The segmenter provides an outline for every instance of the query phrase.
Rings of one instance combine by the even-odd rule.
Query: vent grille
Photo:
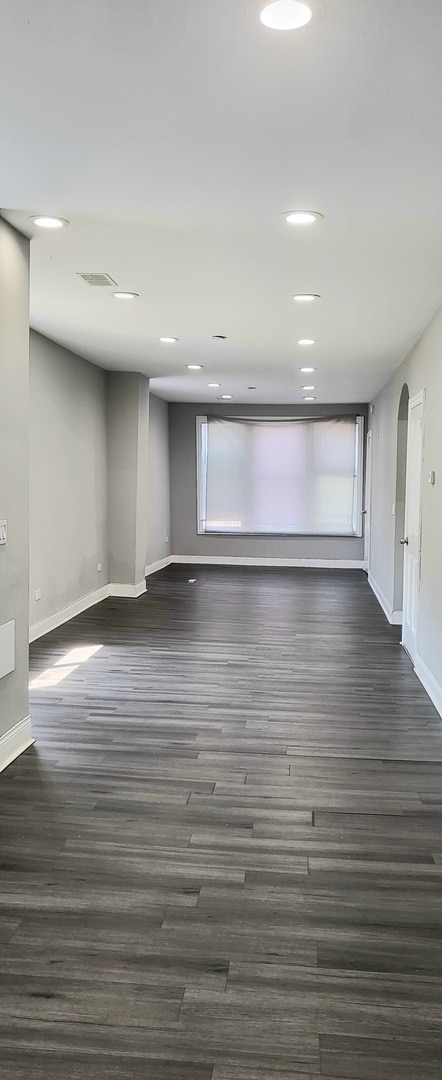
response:
[[[107,274],[99,273],[79,273],[78,276],[88,284],[92,286],[105,287],[112,286],[116,287],[117,283]]]

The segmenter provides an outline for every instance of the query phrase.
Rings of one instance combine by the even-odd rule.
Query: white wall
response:
[[[150,566],[170,555],[170,486],[169,463],[169,412],[168,403],[150,393],[149,420],[148,467],[148,525],[146,555],[146,566]]]
[[[30,626],[107,584],[107,482],[105,372],[36,333],[31,332],[30,347]],[[37,589],[42,591],[41,601],[34,600]],[[102,565],[101,573],[96,569],[100,561]]]
[[[373,434],[373,468],[371,574],[378,589],[390,608],[394,607],[395,562],[399,554],[392,507],[396,497],[397,433],[399,402],[404,382],[408,385],[410,397],[425,389],[424,452],[422,498],[422,539],[420,605],[418,633],[418,655],[438,685],[442,689],[442,426],[441,415],[442,393],[442,307],[436,314],[409,355],[374,402],[374,412],[370,418]],[[429,470],[436,470],[436,485],[431,487],[427,481]]]
[[[29,351],[28,292],[29,242],[0,218],[0,519],[8,519],[8,543],[0,547],[0,627],[15,621],[15,669],[0,678],[0,769],[30,742],[30,723],[27,719],[28,709],[28,409]]]

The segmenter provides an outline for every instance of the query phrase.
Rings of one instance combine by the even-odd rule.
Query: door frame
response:
[[[419,514],[418,543],[419,556],[418,565],[417,603],[416,620],[416,656],[411,656],[401,637],[401,644],[414,665],[416,660],[418,639],[420,607],[421,558],[422,546],[422,512],[423,490],[423,472],[425,437],[425,388],[409,397],[408,408],[408,426],[410,423],[411,410],[417,406],[422,405],[422,427],[421,454],[419,474],[420,478],[419,489],[419,501],[418,510]],[[408,427],[405,503],[404,537],[407,530],[407,515],[409,490],[408,481],[408,456],[410,445],[410,433]],[[404,603],[405,593],[405,559],[404,561],[403,595],[402,602],[403,617],[402,630],[405,624],[405,607]]]
[[[364,497],[364,507],[363,511],[364,519],[364,568],[370,574],[371,552],[371,529],[372,507],[372,491],[373,469],[373,432],[371,428],[367,433],[366,442],[365,474]],[[368,537],[367,534],[367,520],[368,522]]]

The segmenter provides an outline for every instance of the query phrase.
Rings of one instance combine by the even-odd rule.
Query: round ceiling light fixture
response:
[[[288,224],[301,226],[313,224],[317,221],[323,220],[324,215],[319,212],[307,210],[292,210],[284,213],[282,216]]]
[[[69,225],[69,220],[62,218],[42,215],[40,216],[32,217],[31,219],[35,225],[41,228],[52,229],[58,229]]]
[[[180,340],[179,339],[175,337],[169,337],[165,336],[167,337],[160,337],[160,339],[159,339],[161,343],[172,344],[176,343]]]
[[[119,291],[112,294],[114,298],[121,300],[132,300],[139,297],[139,295],[133,292],[129,292]]]
[[[188,364],[190,365],[186,365],[188,370],[192,370],[194,371],[198,370],[202,370],[203,366],[198,364]]]
[[[304,374],[310,374],[314,372],[316,370],[312,367],[303,367],[299,370]]]
[[[311,339],[307,338],[305,339],[299,339],[298,341],[298,345],[301,346],[312,346],[316,343],[316,339]]]
[[[301,29],[309,23],[312,17],[312,12],[309,6],[299,0],[273,0],[273,2],[266,4],[261,11],[260,15],[260,19],[264,26],[272,30],[287,31]]]
[[[307,392],[315,390],[317,388],[313,385],[302,386],[303,391],[307,391]]]
[[[303,400],[307,402],[312,402],[316,400],[316,398],[312,396],[305,396]]]
[[[222,384],[216,383],[209,383],[208,386],[210,388],[220,388],[220,385]]]
[[[295,302],[304,303],[310,303],[321,298],[318,294],[296,294],[293,298]]]
[[[226,395],[221,395],[221,399],[224,400],[232,400],[232,395],[224,394]]]

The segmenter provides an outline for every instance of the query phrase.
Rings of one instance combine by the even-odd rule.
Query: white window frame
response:
[[[354,473],[354,488],[352,533],[256,533],[250,534],[231,531],[208,532],[203,526],[206,514],[206,493],[203,489],[203,453],[207,454],[206,427],[208,419],[207,415],[196,416],[196,467],[197,489],[197,534],[205,536],[229,536],[244,537],[248,535],[258,536],[289,536],[293,538],[300,536],[310,536],[349,539],[363,537],[363,519],[362,515],[363,499],[364,447],[364,417],[360,415],[355,417],[356,429]],[[293,421],[297,417],[257,417],[249,416],[243,419],[252,420],[265,420]],[[231,419],[227,416],[220,416],[220,419]],[[333,415],[322,419],[333,419]],[[316,417],[306,418],[315,421]],[[233,419],[240,420],[238,415]]]

